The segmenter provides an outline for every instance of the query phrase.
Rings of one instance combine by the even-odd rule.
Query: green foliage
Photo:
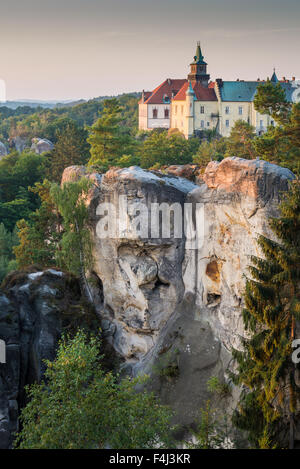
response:
[[[91,131],[88,140],[91,146],[91,157],[89,161],[89,165],[108,169],[111,166],[115,166],[118,164],[118,160],[125,154],[131,154],[134,144],[134,142],[131,136],[122,132],[121,121],[122,121],[121,110],[117,99],[112,99],[108,100],[105,100],[103,104],[104,105],[102,115],[89,130]]]
[[[17,235],[16,228],[13,232],[9,232],[5,227],[3,223],[0,223],[0,284],[2,281],[9,272],[16,269],[16,262],[14,258],[13,251],[14,246],[17,244]]]
[[[168,447],[171,428],[170,421],[171,414],[169,410],[158,403],[154,395],[144,391],[136,392],[137,380],[124,379],[119,381],[110,373],[104,373],[99,355],[99,346],[95,337],[88,337],[80,330],[73,339],[63,339],[60,344],[55,361],[47,363],[44,382],[26,387],[30,401],[21,413],[22,431],[16,436],[15,447],[22,449],[95,449],[108,447],[119,449],[129,449],[163,447]]]
[[[231,130],[230,135],[226,141],[226,151],[225,156],[234,156],[242,158],[250,159],[254,159],[257,155],[254,148],[253,143],[254,138],[256,134],[255,132],[255,128],[246,122],[241,120],[237,120]]]
[[[298,103],[293,105],[290,112],[285,118],[284,122],[279,121],[276,127],[270,127],[266,133],[254,140],[254,144],[255,150],[260,157],[268,161],[287,167],[296,172],[299,171],[300,163],[300,103]]]
[[[208,391],[221,397],[225,397],[225,396],[230,394],[231,390],[229,384],[225,382],[221,382],[218,377],[214,376],[213,376],[207,381],[207,385]]]
[[[226,139],[222,137],[223,138],[213,138],[209,140],[202,141],[196,153],[193,157],[193,162],[199,166],[204,169],[210,161],[221,161],[224,157],[226,150]]]
[[[30,188],[30,191],[39,196],[40,202],[40,206],[36,211],[31,213],[28,221],[22,219],[17,222],[19,244],[14,247],[14,251],[18,268],[23,268],[32,264],[38,264],[42,266],[55,266],[56,262],[56,253],[59,247],[59,243],[63,234],[61,227],[62,220],[57,207],[50,195],[51,184],[47,179],[42,183],[36,183],[35,186]]]
[[[243,314],[245,326],[251,333],[251,338],[243,341],[244,351],[234,351],[234,357],[238,364],[238,374],[232,376],[236,384],[247,386],[247,391],[242,394],[239,411],[234,415],[234,424],[248,431],[250,440],[255,446],[259,446],[261,441],[265,446],[267,439],[273,446],[280,438],[286,446],[289,428],[293,436],[294,420],[300,418],[297,413],[300,397],[300,391],[295,382],[295,364],[291,361],[292,351],[291,343],[295,335],[295,320],[299,318],[300,302],[300,183],[296,180],[281,204],[280,209],[281,214],[279,218],[271,218],[270,225],[278,242],[262,236],[258,237],[258,244],[263,254],[263,258],[252,256],[251,277],[247,279],[245,298],[245,309]],[[293,437],[290,437],[289,446],[293,446]]]
[[[140,149],[141,161],[141,166],[144,168],[150,168],[156,164],[162,165],[182,164],[191,163],[193,156],[197,150],[200,142],[196,139],[186,140],[182,135],[177,133],[169,135],[166,131],[153,131],[144,142]]]
[[[37,208],[39,201],[36,195],[28,192],[28,186],[34,185],[37,182],[42,181],[45,173],[45,161],[43,156],[32,153],[25,152],[20,154],[14,153],[7,156],[0,161],[0,219],[9,231],[13,230],[17,221],[21,218],[28,219],[31,212]]]
[[[212,407],[210,401],[207,401],[205,408],[200,410],[200,421],[197,426],[197,429],[193,433],[194,438],[197,442],[193,443],[188,443],[187,445],[189,449],[229,449],[233,447],[229,434],[230,428],[230,422],[225,413],[223,417],[218,417]]]
[[[120,166],[122,168],[133,166],[139,166],[140,164],[140,159],[138,155],[123,155],[118,161],[118,166]]]
[[[256,93],[254,97],[254,106],[257,111],[261,114],[267,114],[273,117],[273,119],[279,122],[283,122],[290,110],[291,104],[287,102],[284,89],[282,88],[280,83],[273,84],[269,79],[267,82],[258,85]]]
[[[87,131],[79,127],[73,122],[68,124],[64,131],[58,130],[56,134],[57,139],[54,150],[50,153],[49,158],[48,177],[51,181],[60,182],[63,171],[66,167],[73,165],[84,165],[88,162],[89,156],[89,146],[86,140],[88,135]]]
[[[50,192],[50,195],[56,204],[62,217],[64,230],[59,246],[61,248],[57,251],[56,258],[59,265],[67,268],[67,270],[80,278],[82,292],[92,304],[92,297],[85,273],[93,267],[92,242],[91,233],[88,224],[88,210],[85,203],[85,198],[88,194],[91,184],[90,180],[83,178],[78,181],[64,183],[62,187],[53,182]]]

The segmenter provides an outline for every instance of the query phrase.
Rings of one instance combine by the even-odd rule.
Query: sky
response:
[[[103,95],[114,95],[125,92],[151,90],[167,78],[185,78],[194,55],[197,41],[201,40],[201,46],[212,79],[234,80],[239,79],[254,80],[271,76],[274,66],[279,77],[300,77],[300,0],[294,0],[8,0],[0,0],[0,78],[5,82],[7,99],[63,100],[95,97]]]

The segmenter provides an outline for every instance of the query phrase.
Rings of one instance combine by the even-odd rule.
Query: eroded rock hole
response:
[[[208,293],[207,296],[207,305],[214,306],[220,303],[221,299],[221,295],[220,294],[212,293]]]

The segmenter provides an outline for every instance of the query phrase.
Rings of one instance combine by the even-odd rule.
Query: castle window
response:
[[[225,111],[226,114],[229,114],[230,110],[229,106],[226,106]]]
[[[228,128],[230,124],[229,120],[226,120],[226,127]]]
[[[169,117],[169,109],[165,108],[164,111],[164,116],[167,120]]]
[[[153,119],[156,119],[158,116],[158,109],[154,108],[156,109],[153,109]]]
[[[200,109],[200,113],[203,114],[204,114],[204,106],[201,106]]]
[[[243,113],[243,107],[241,106],[239,106],[239,115],[242,115]]]
[[[204,124],[204,120],[201,120],[201,128],[204,128],[205,122]]]
[[[207,127],[211,126],[210,125],[209,121],[208,123],[207,121]]]

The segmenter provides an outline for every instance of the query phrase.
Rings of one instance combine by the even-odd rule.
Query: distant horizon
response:
[[[134,0],[31,0],[11,0],[1,5],[0,32],[0,49],[1,57],[0,78],[6,83],[6,99],[11,102],[24,100],[54,102],[88,100],[100,96],[111,96],[143,89],[151,91],[167,78],[185,78],[195,52],[196,42],[200,40],[203,53],[212,79],[236,80],[237,78],[246,80],[267,79],[275,66],[278,77],[300,77],[300,63],[298,59],[300,47],[300,0],[245,0],[159,0]]]

